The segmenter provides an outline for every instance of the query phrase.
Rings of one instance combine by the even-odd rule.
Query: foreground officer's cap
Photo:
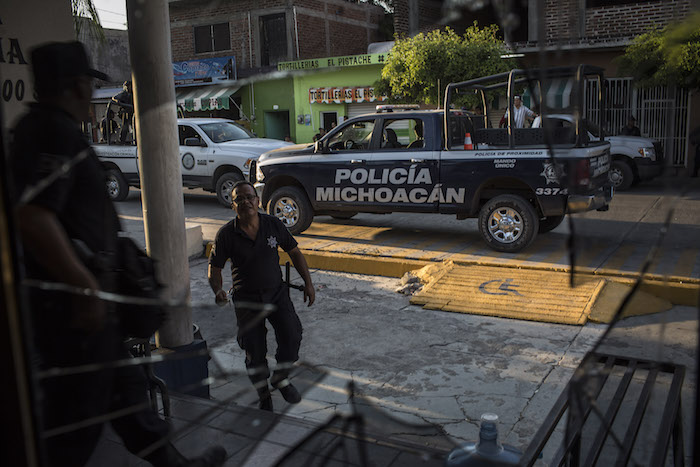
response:
[[[35,89],[38,95],[52,95],[63,89],[72,79],[82,76],[90,76],[105,81],[109,79],[107,75],[90,67],[89,59],[82,43],[75,41],[70,42],[55,42],[42,45],[35,48],[31,51],[31,60],[35,83]]]

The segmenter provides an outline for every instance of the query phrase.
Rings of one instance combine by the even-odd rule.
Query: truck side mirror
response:
[[[185,146],[194,147],[205,147],[207,146],[205,141],[199,139],[199,138],[189,137],[191,138],[186,138],[184,142]]]

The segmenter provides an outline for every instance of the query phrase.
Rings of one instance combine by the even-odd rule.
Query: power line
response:
[[[97,11],[102,12],[114,14],[126,17],[126,14],[122,12],[117,12],[109,10],[101,9],[102,8],[97,8]]]
[[[122,22],[116,21],[111,21],[101,20],[101,24],[102,23],[108,24],[107,23],[116,25],[125,26],[127,25],[126,21]]]

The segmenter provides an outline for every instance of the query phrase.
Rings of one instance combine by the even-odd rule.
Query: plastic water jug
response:
[[[517,465],[522,454],[520,451],[513,447],[501,444],[498,439],[498,415],[491,413],[486,413],[481,416],[479,438],[478,442],[468,442],[450,452],[445,463],[446,467],[473,467],[512,466]]]

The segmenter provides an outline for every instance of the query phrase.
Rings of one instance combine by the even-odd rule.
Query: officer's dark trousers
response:
[[[275,385],[288,377],[293,362],[298,360],[302,334],[302,325],[287,292],[287,285],[283,285],[274,292],[248,293],[239,293],[235,294],[238,334],[237,338],[239,345],[246,353],[245,362],[249,378],[259,391],[267,389],[267,380],[270,376],[266,355],[267,351],[267,328],[265,324],[265,319],[260,319],[260,310],[256,309],[246,308],[244,302],[267,303],[275,305],[277,309],[268,315],[266,319],[273,327],[277,343],[276,359],[277,365],[270,382]]]
[[[99,439],[104,421],[99,418],[119,410],[124,415],[111,420],[111,424],[130,452],[137,453],[165,437],[170,430],[169,424],[157,416],[148,405],[146,375],[139,365],[114,369],[105,369],[65,376],[45,377],[40,382],[40,391],[42,431],[47,435],[44,440],[45,456],[50,466],[81,466],[87,462]],[[116,325],[111,324],[98,333],[87,335],[83,332],[68,328],[63,320],[45,319],[36,335],[42,369],[72,367],[93,363],[97,364],[130,357],[122,342],[122,337]],[[176,453],[164,452],[173,449],[169,442],[166,448],[156,453],[156,457],[177,457]],[[69,425],[91,421],[88,426],[79,427]],[[169,465],[158,461],[152,456],[146,459],[156,461],[154,465]]]

